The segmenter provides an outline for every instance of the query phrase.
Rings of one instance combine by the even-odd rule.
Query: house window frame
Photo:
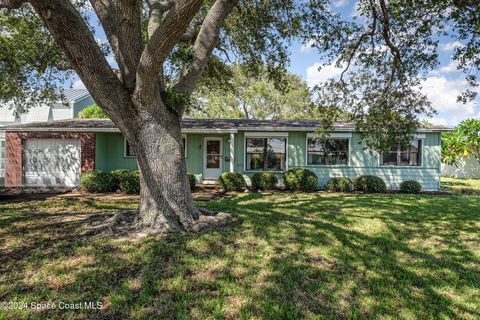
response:
[[[127,153],[128,147],[127,149],[128,142],[126,138],[124,136],[124,153],[123,151],[124,155],[124,158],[135,158],[135,155],[128,155]]]
[[[318,164],[308,164],[308,139],[314,139],[318,138],[323,139],[314,133],[307,133],[305,140],[305,166],[312,167],[347,167],[351,166],[351,154],[352,146],[351,148],[352,138],[352,133],[345,132],[347,133],[331,133],[323,140],[348,140],[348,159],[347,164],[324,164],[326,165]]]
[[[288,132],[245,132],[243,140],[244,147],[243,151],[244,161],[243,160],[244,166],[244,172],[265,172],[278,173],[288,171]],[[246,141],[250,138],[263,139],[285,139],[285,170],[247,170],[247,145]]]
[[[420,155],[419,156],[420,164],[418,165],[400,165],[396,164],[394,165],[388,164],[390,165],[384,165],[383,162],[383,153],[379,153],[378,160],[378,167],[387,168],[423,168],[424,166],[424,147],[425,135],[415,135],[411,142],[416,141],[420,141],[421,143],[419,150]]]

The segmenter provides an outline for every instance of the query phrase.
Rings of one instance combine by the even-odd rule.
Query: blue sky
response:
[[[480,98],[466,104],[456,102],[457,97],[466,87],[465,75],[456,70],[456,64],[451,59],[455,46],[461,45],[453,39],[442,37],[440,39],[439,52],[439,58],[440,64],[438,68],[428,74],[424,83],[422,91],[427,95],[433,106],[438,112],[430,121],[437,124],[453,126],[462,120],[469,118],[480,118]],[[289,69],[291,72],[300,76],[311,86],[321,83],[329,78],[338,76],[341,70],[332,65],[328,65],[318,70],[322,63],[316,50],[298,42],[291,45],[291,62]],[[345,17],[355,16],[356,0],[334,0],[332,3],[332,9],[340,13]],[[104,40],[105,36],[100,28],[97,28],[97,38]],[[83,87],[81,81],[77,79],[73,84],[74,88]],[[109,63],[115,64],[113,57],[109,57]]]

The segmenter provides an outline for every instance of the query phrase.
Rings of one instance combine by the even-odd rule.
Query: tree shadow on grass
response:
[[[233,212],[240,223],[230,228],[206,231],[198,234],[152,237],[139,241],[122,241],[115,235],[103,238],[77,237],[86,220],[50,225],[48,215],[38,217],[34,226],[23,225],[1,230],[3,237],[21,233],[25,240],[16,249],[24,254],[2,260],[0,286],[9,290],[2,300],[17,298],[41,300],[84,301],[103,301],[104,309],[97,311],[82,310],[78,311],[53,310],[28,314],[33,318],[69,317],[74,318],[202,319],[207,318],[379,318],[479,318],[480,276],[478,252],[480,205],[478,199],[462,197],[390,195],[279,195],[249,194],[210,202],[206,205],[213,210]],[[90,204],[102,208],[102,203]]]

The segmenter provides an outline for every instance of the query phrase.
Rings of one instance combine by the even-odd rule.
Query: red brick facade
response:
[[[65,132],[6,132],[6,162],[5,185],[7,187],[17,187],[23,185],[23,161],[22,157],[23,143],[25,139],[79,139],[81,144],[81,172],[84,173],[86,171],[95,169],[95,133]]]

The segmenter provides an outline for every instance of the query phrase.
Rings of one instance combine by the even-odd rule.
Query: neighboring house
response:
[[[461,157],[456,165],[450,165],[442,163],[441,175],[446,177],[461,178],[480,178],[480,162],[475,157],[471,156],[465,157]]]
[[[276,172],[280,178],[283,171],[294,168],[307,168],[318,174],[320,187],[325,185],[330,178],[344,176],[352,179],[360,175],[376,175],[383,179],[390,189],[398,189],[401,181],[414,180],[420,182],[424,190],[440,190],[441,132],[446,129],[437,127],[419,128],[409,148],[404,150],[399,148],[383,155],[367,151],[352,123],[338,121],[327,139],[319,139],[314,132],[320,125],[319,121],[303,120],[294,121],[183,119],[182,126],[187,170],[196,176],[198,183],[207,183],[216,181],[222,172],[239,172],[248,179],[254,172],[265,171]],[[84,119],[13,125],[6,127],[7,155],[6,186],[78,186],[81,173],[90,170],[109,171],[122,168],[129,169],[137,168],[135,157],[119,130],[110,120]]]
[[[44,105],[30,108],[27,112],[19,116],[15,116],[13,110],[6,105],[0,105],[0,186],[4,185],[5,163],[5,135],[2,127],[9,125],[29,123],[57,120],[71,119],[76,117],[78,113],[86,107],[95,103],[89,92],[85,89],[70,89],[64,91],[65,101],[56,103],[52,106]]]

